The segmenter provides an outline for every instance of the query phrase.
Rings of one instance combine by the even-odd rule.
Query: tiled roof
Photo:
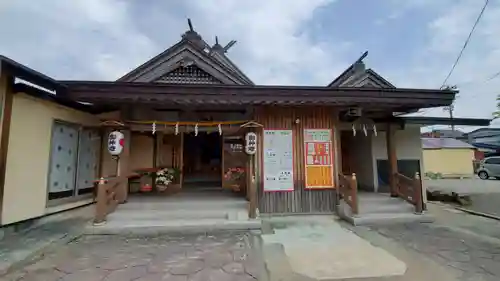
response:
[[[422,138],[422,148],[427,149],[432,149],[453,148],[468,148],[472,149],[475,148],[471,145],[465,142],[456,139],[450,138]]]

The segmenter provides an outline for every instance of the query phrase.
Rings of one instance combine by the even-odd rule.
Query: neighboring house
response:
[[[430,132],[421,133],[422,137],[433,138],[461,138],[463,137],[465,133],[459,130],[443,129],[436,129],[438,130],[433,130]]]
[[[475,158],[475,148],[471,145],[465,142],[452,138],[422,138],[423,160],[423,166],[425,173],[438,173],[444,176],[469,176],[474,174],[473,161]]]
[[[390,194],[410,202],[420,211],[425,201],[425,189],[415,177],[422,171],[421,126],[437,124],[450,125],[450,120],[442,118],[395,117],[395,113],[412,112],[420,109],[451,105],[457,91],[434,89],[415,89],[397,88],[371,69],[366,69],[362,56],[328,86],[278,86],[256,85],[225,55],[234,42],[223,47],[217,43],[210,47],[191,26],[177,43],[116,81],[58,81],[0,55],[1,130],[0,135],[0,226],[17,223],[94,202],[95,180],[104,177],[111,179],[116,200],[99,200],[102,204],[127,203],[129,178],[140,168],[154,169],[167,166],[179,169],[181,175],[176,180],[182,190],[220,192],[220,186],[234,185],[230,171],[245,171],[244,178],[237,178],[247,191],[250,213],[285,214],[296,213],[301,214],[336,213],[339,196],[353,208],[365,201],[350,200],[357,194],[355,180],[366,191]],[[118,161],[107,152],[109,132],[119,129],[125,136],[124,149]],[[254,161],[242,150],[247,130],[255,130],[257,147]],[[490,120],[480,119],[453,119],[453,125],[487,126]],[[210,188],[197,190],[201,178],[209,182]],[[214,151],[210,156],[195,151]],[[19,78],[38,87],[21,83]],[[40,87],[56,93],[45,92]]]
[[[495,155],[500,155],[500,128],[481,128],[465,134],[461,140],[464,140],[478,149],[478,160],[481,160],[484,156]]]

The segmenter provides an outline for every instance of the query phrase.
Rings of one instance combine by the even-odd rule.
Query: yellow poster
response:
[[[304,132],[305,169],[306,189],[323,189],[334,188],[333,174],[334,172],[333,159],[332,132],[328,129],[305,129]]]

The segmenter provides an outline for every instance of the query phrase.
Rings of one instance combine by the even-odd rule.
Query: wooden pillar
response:
[[[249,167],[248,172],[249,181],[249,186],[247,186],[247,191],[249,194],[249,215],[248,213],[249,218],[254,219],[257,217],[257,190],[256,186],[255,165],[255,155],[249,155],[248,158],[248,163]],[[255,128],[249,128],[249,132],[254,132],[255,134]],[[259,147],[263,145],[258,143],[257,144],[257,149],[259,149]]]
[[[104,178],[100,178],[96,185],[97,190],[96,195],[96,204],[94,220],[94,225],[102,225],[106,223],[106,217],[108,209],[107,200],[107,194],[106,189],[105,182]]]
[[[397,162],[396,145],[395,132],[396,134],[395,128],[391,124],[387,124],[386,137],[387,152],[389,169],[389,177],[390,193],[391,197],[398,197],[397,192],[397,180],[396,175],[398,172]]]
[[[118,195],[117,197],[118,203],[122,204],[127,202],[129,190],[128,185],[128,177],[130,174],[129,168],[129,164],[131,144],[131,134],[130,130],[122,130],[125,140],[123,150],[119,157],[117,165],[117,177],[122,177],[123,179],[119,186],[117,191]]]
[[[342,144],[340,136],[341,134],[341,130],[339,130],[337,124],[336,124],[332,131],[333,133],[333,142],[334,172],[334,180],[336,188],[336,200],[335,205],[338,205],[340,202],[340,181],[339,174],[343,174],[342,163],[342,157],[343,157],[341,148]]]
[[[13,102],[13,97],[12,86],[14,82],[14,78],[7,73],[1,69],[1,62],[0,64],[0,226],[2,223],[2,213],[4,196],[5,184],[5,180],[7,164],[7,157],[9,141],[11,121],[12,110]]]
[[[180,153],[179,158],[180,162],[179,160],[180,179],[180,189],[184,188],[183,187],[184,179],[184,132],[181,132],[180,135],[180,142],[179,146],[180,148],[179,153]]]

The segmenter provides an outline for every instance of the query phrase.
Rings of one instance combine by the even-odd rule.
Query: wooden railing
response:
[[[106,179],[102,178],[97,182],[96,208],[94,221],[94,225],[100,225],[105,223],[107,215],[115,210],[120,200],[119,195],[121,185],[125,183],[126,177],[114,177]]]
[[[394,177],[396,182],[398,196],[411,204],[415,206],[415,213],[422,213],[423,206],[422,201],[422,185],[418,171],[413,179],[398,173],[396,173]]]
[[[339,173],[339,190],[341,198],[350,206],[353,215],[357,215],[359,211],[358,207],[357,186],[357,182],[356,175],[354,172],[351,176],[347,176]]]

